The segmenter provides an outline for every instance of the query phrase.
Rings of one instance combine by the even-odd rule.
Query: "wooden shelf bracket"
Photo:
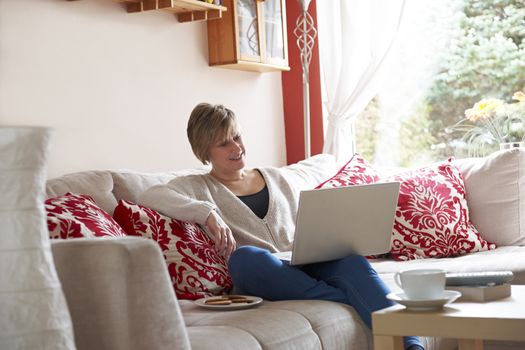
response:
[[[226,7],[218,5],[210,4],[206,2],[197,0],[114,0],[126,5],[127,12],[131,13],[155,10],[162,10],[176,14],[179,22],[202,21],[217,19],[222,17],[222,11],[228,11]]]

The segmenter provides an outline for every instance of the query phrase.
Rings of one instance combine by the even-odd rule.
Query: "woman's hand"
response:
[[[213,210],[209,215],[206,221],[206,226],[213,236],[215,241],[215,248],[217,252],[227,259],[236,248],[236,243],[234,238],[230,229],[217,212]]]

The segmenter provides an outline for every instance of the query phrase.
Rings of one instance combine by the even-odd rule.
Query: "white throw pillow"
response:
[[[333,176],[338,170],[337,164],[333,155],[327,154],[318,154],[296,163],[281,167],[282,172],[289,182],[293,184],[293,187],[303,190],[304,189],[312,189]]]
[[[525,245],[525,150],[517,148],[509,150],[496,152],[486,158],[477,158],[459,159],[454,162],[460,169],[463,175],[467,194],[467,201],[470,212],[470,217],[474,225],[485,239],[500,246],[519,245]]]
[[[72,323],[63,292],[55,268],[49,242],[44,207],[45,166],[49,137],[49,130],[45,128],[19,127],[0,127],[0,349],[75,349]]]

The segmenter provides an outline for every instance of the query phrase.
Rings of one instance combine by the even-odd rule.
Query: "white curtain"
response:
[[[323,152],[333,154],[340,163],[348,159],[354,151],[355,145],[353,138],[352,122],[378,92],[389,54],[396,38],[404,12],[405,0],[330,0],[317,2],[317,11],[320,59],[322,79],[324,108],[328,122]]]
[[[403,157],[403,151],[401,131],[402,125],[412,117],[422,113],[417,111],[421,106],[434,82],[449,52],[449,48],[454,45],[458,31],[459,24],[463,16],[463,0],[407,0],[404,8],[402,25],[396,39],[396,43],[389,55],[388,73],[381,81],[380,89],[376,95],[378,109],[374,128],[376,135],[376,141],[374,154],[369,160],[378,166],[393,167],[400,165]],[[411,155],[410,160],[413,166],[427,164],[435,160],[429,154],[423,151],[416,155]]]

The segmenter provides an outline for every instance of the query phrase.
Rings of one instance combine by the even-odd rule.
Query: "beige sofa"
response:
[[[264,301],[261,305],[251,309],[221,312],[199,308],[191,300],[176,300],[160,251],[154,242],[139,238],[130,237],[114,239],[79,239],[53,242],[52,247],[57,269],[73,320],[76,342],[79,349],[304,349],[372,349],[372,336],[352,307],[334,302],[309,300],[305,301]],[[142,174],[129,171],[89,171],[67,175],[47,181],[47,192],[50,197],[69,192],[90,194],[103,209],[111,213],[120,199],[135,201],[140,192],[152,185],[165,182],[177,175],[206,171],[199,169],[159,174]],[[393,282],[393,274],[402,269],[418,267],[437,267],[451,271],[511,270],[515,273],[514,284],[525,284],[525,245],[518,239],[515,245],[499,245],[497,249],[453,258],[416,260],[404,262],[385,260],[374,261],[373,265],[391,289],[398,289]],[[505,203],[484,194],[479,181],[498,195],[510,197],[504,191],[516,192],[523,198],[525,169],[525,153],[521,150],[511,154],[512,161],[516,162],[518,179],[508,178],[509,174],[486,174],[499,162],[510,163],[505,154],[494,160],[463,160],[457,162],[464,176],[469,198],[480,196],[479,203],[488,200],[487,206],[496,205],[503,206],[505,211],[500,215],[525,216],[525,204],[511,199]],[[475,225],[477,220],[482,227],[493,230],[493,224],[513,232],[524,233],[523,225],[507,227],[509,223],[494,223],[487,219],[483,211],[469,200],[468,204]],[[424,338],[427,349],[454,349],[457,345],[456,340]],[[321,155],[309,160],[329,175],[336,169],[332,157]],[[486,349],[524,349],[525,344],[486,343]],[[496,182],[491,189],[488,180]]]

